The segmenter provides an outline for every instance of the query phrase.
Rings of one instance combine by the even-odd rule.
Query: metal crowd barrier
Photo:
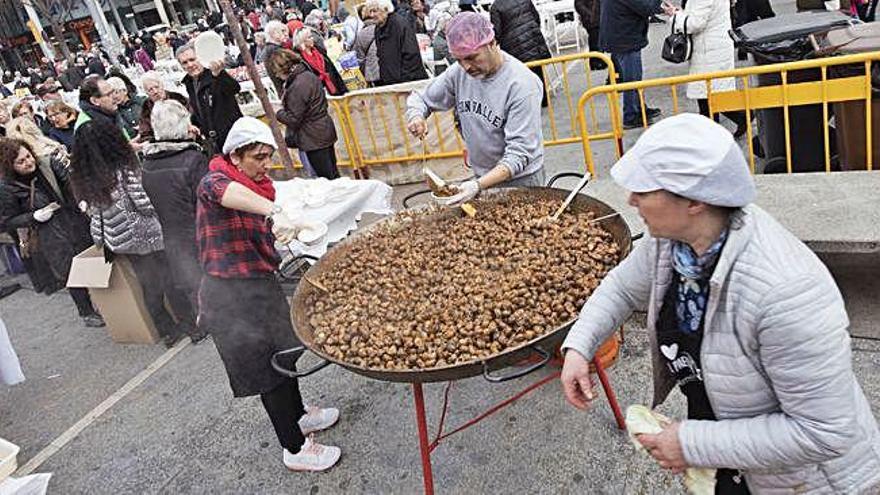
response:
[[[654,79],[595,87],[585,92],[578,101],[578,116],[585,163],[588,170],[595,175],[596,163],[591,142],[613,140],[617,159],[624,153],[622,117],[620,97],[624,91],[635,90],[639,96],[643,128],[648,126],[645,99],[645,90],[668,91],[672,94],[672,111],[675,115],[681,111],[678,86],[699,81],[706,85],[710,114],[714,116],[723,112],[743,111],[750,123],[754,112],[781,108],[784,130],[785,170],[788,174],[793,172],[792,150],[794,141],[810,137],[792,135],[792,122],[798,119],[791,114],[799,107],[806,105],[821,105],[821,122],[825,173],[832,170],[829,105],[850,102],[855,103],[863,114],[864,136],[860,134],[862,129],[855,128],[847,123],[845,127],[840,125],[842,115],[836,115],[838,133],[859,132],[858,139],[864,139],[864,163],[855,163],[855,168],[873,169],[872,108],[872,68],[880,58],[879,52],[824,58],[777,64],[752,66],[728,71]],[[610,114],[607,120],[611,125],[611,131],[595,132],[595,100],[604,96],[608,98],[610,104],[605,108]],[[749,125],[746,137],[749,162],[752,172],[756,172],[753,125]],[[712,81],[730,78],[735,80],[737,89],[729,91],[713,91]],[[755,84],[754,77],[778,74],[779,84]],[[804,71],[814,71],[810,77],[803,78]]]
[[[336,146],[338,166],[351,168],[363,176],[369,176],[369,167],[415,163],[463,156],[464,143],[454,124],[453,111],[434,113],[429,120],[429,137],[422,141],[416,140],[406,131],[405,100],[413,87],[421,83],[416,83],[349,92],[344,97],[327,99],[340,138]],[[539,68],[543,77],[547,101],[545,125],[545,146],[563,145],[582,142],[576,95],[617,79],[610,57],[602,53],[586,52],[531,62],[526,65],[531,68]],[[591,105],[589,121],[594,131],[600,128],[597,109]],[[607,69],[595,71],[590,68],[590,59],[597,59],[607,64]],[[593,72],[599,72],[604,77],[597,83]]]

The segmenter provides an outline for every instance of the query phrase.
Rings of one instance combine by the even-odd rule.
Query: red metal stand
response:
[[[448,407],[449,395],[453,382],[448,382],[444,394],[444,401],[436,437],[433,441],[429,441],[423,389],[422,383],[412,383],[415,404],[418,434],[423,473],[424,491],[425,495],[433,495],[434,491],[431,454],[442,440],[471,426],[509,405],[534,390],[557,379],[562,372],[556,372],[536,382],[509,398],[495,405],[480,415],[447,433],[443,432]],[[595,368],[604,392],[614,415],[618,428],[625,429],[624,419],[607,375],[598,359],[594,359],[592,363]]]
[[[428,438],[427,425],[424,402],[422,383],[416,382],[412,384],[415,402],[418,431],[422,464],[424,485],[426,495],[433,495],[434,491],[433,486],[433,475],[430,455],[430,450]]]

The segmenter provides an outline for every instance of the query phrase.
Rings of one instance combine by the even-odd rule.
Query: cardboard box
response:
[[[112,263],[106,263],[102,252],[98,247],[92,246],[76,256],[72,261],[67,287],[77,287],[88,288],[92,300],[106,322],[109,333],[113,341],[121,343],[155,344],[159,339],[159,335],[144,302],[143,292],[131,265],[125,256],[117,255]]]

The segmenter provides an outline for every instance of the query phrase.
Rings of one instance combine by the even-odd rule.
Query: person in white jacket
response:
[[[730,0],[687,0],[684,10],[664,0],[662,8],[669,18],[672,31],[691,35],[692,54],[689,63],[689,75],[701,74],[735,69],[735,55],[733,41],[728,32],[732,29],[730,13]],[[688,83],[686,93],[688,98],[696,100],[700,114],[709,117],[708,87],[704,80]],[[747,132],[745,112],[740,111],[723,113],[736,124],[735,137],[740,137]],[[734,78],[720,78],[712,81],[712,93],[736,90],[736,84]]]
[[[687,419],[666,425],[661,433],[637,437],[660,466],[678,473],[689,467],[717,469],[715,493],[874,493],[880,482],[880,432],[868,402],[852,370],[849,323],[842,296],[826,267],[804,244],[753,203],[757,191],[742,153],[728,130],[697,114],[683,114],[665,119],[648,129],[610,172],[617,184],[631,192],[629,203],[637,208],[650,233],[603,281],[586,302],[563,345],[565,360],[561,379],[567,401],[583,410],[594,397],[588,364],[598,348],[635,310],[647,311],[647,330],[654,375],[653,408],[662,403],[676,384],[687,399]]]
[[[0,384],[9,385],[14,385],[18,383],[23,382],[25,378],[22,372],[19,360],[9,338],[5,324],[0,318]]]

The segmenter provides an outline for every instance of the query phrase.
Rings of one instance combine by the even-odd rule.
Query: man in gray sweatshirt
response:
[[[494,38],[494,31],[489,20],[474,12],[462,12],[447,23],[446,34],[450,53],[459,61],[434,80],[422,91],[413,92],[407,99],[407,118],[409,131],[417,138],[424,137],[428,129],[426,119],[433,111],[455,109],[467,150],[468,164],[473,170],[476,177],[459,185],[459,193],[443,201],[449,206],[459,205],[473,199],[481,190],[501,184],[508,186],[541,186],[544,181],[543,159],[544,155],[541,114],[542,84],[538,77],[522,63],[501,50]]]

